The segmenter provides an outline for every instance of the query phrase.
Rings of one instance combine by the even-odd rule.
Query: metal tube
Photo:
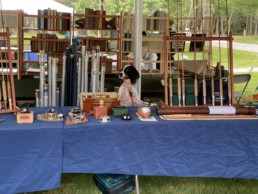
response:
[[[103,65],[101,65],[101,77],[100,88],[100,92],[104,92],[105,78],[106,67],[103,63]]]
[[[39,86],[40,90],[40,107],[43,107],[44,105],[43,97],[44,93],[45,76],[45,71],[44,56],[45,53],[44,50],[42,50],[39,52],[39,56],[40,72],[40,82]]]
[[[95,78],[96,78],[96,92],[99,92],[100,90],[100,47],[98,46],[96,46],[96,66],[97,74]]]
[[[184,107],[185,105],[185,95],[186,97],[185,90],[185,80],[183,76],[182,83],[182,103]]]
[[[136,194],[140,194],[140,190],[139,183],[138,175],[135,175],[135,184],[136,190]]]
[[[85,71],[85,58],[86,52],[85,54],[86,50],[86,46],[84,45],[82,45],[81,54],[81,72],[79,75],[79,68],[78,71],[78,80],[80,80],[81,81],[80,88],[81,86],[80,91],[84,91],[85,77],[84,75]],[[80,61],[80,58],[79,59]],[[79,88],[79,85],[78,86]]]
[[[78,69],[77,84],[77,106],[79,106],[79,95],[81,91],[81,85],[83,84],[82,69],[82,59],[80,56],[78,59]]]
[[[61,106],[64,106],[65,90],[66,84],[65,85],[66,75],[66,55],[64,52],[63,56],[62,61],[63,59],[62,64],[62,81],[61,96]]]
[[[52,76],[51,74],[52,80],[52,101],[51,99],[52,103],[52,106],[56,106],[57,105],[56,100],[57,83],[57,66],[58,58],[53,58],[52,63]]]
[[[49,105],[49,91],[48,84],[44,84],[44,94],[43,95],[44,99],[43,97],[44,103],[44,107],[50,106]]]
[[[84,74],[83,72],[84,78],[84,87],[82,91],[87,92],[88,92],[88,67],[89,63],[88,65],[89,59],[89,53],[87,50],[85,53],[85,57],[84,70]]]
[[[57,87],[56,96],[56,106],[60,106],[60,87]]]
[[[51,75],[52,69],[52,58],[50,55],[48,58],[48,97],[49,95],[48,101],[49,99],[48,105],[52,106],[50,105],[52,105],[52,79]]]
[[[35,97],[36,105],[34,106],[39,107],[40,107],[40,91],[41,90],[37,89],[35,91]]]
[[[92,92],[97,92],[97,84],[96,79],[97,81],[97,72],[98,74],[97,69],[96,59],[95,56],[92,56],[91,59],[91,88]]]
[[[94,50],[92,55],[91,58],[91,84],[92,92],[98,92],[99,90],[99,73],[100,75],[99,70],[99,50],[98,45],[95,51]]]
[[[176,79],[178,80],[177,85],[178,83],[178,106],[181,106],[181,78],[179,77]]]
[[[173,104],[173,83],[171,82],[173,82],[172,78],[172,74],[171,72],[171,77],[169,79],[169,92],[170,102],[170,106],[174,105]]]

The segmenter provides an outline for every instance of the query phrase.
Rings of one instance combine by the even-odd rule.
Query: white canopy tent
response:
[[[71,13],[73,12],[73,8],[68,7],[53,0],[2,0],[2,10],[24,10],[25,13],[35,15],[37,14],[39,9],[41,10],[51,8],[49,9],[54,9],[60,12],[67,12]]]

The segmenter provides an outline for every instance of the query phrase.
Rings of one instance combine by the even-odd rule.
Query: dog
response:
[[[120,72],[119,77],[119,78],[123,80],[123,82],[119,88],[118,92],[118,96],[120,99],[120,105],[123,106],[143,106],[144,102],[144,101],[141,100],[139,95],[134,85],[136,82],[140,77],[139,73],[135,67],[131,65],[125,65]]]

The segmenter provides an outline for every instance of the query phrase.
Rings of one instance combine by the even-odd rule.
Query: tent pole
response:
[[[134,7],[135,11],[134,18],[134,55],[134,64],[136,68],[139,72],[141,78],[141,71],[142,53],[142,18],[143,20],[142,13],[142,1],[144,0],[135,0]],[[137,82],[136,86],[138,93],[140,96],[141,98],[141,80],[140,78]]]

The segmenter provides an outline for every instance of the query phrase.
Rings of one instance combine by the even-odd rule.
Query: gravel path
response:
[[[249,44],[239,43],[233,42],[233,49],[238,50],[243,50],[253,52],[257,52],[258,54],[258,45],[254,44]],[[218,46],[220,45],[222,47],[227,47],[227,42],[225,41],[213,41],[212,44],[214,46]]]

